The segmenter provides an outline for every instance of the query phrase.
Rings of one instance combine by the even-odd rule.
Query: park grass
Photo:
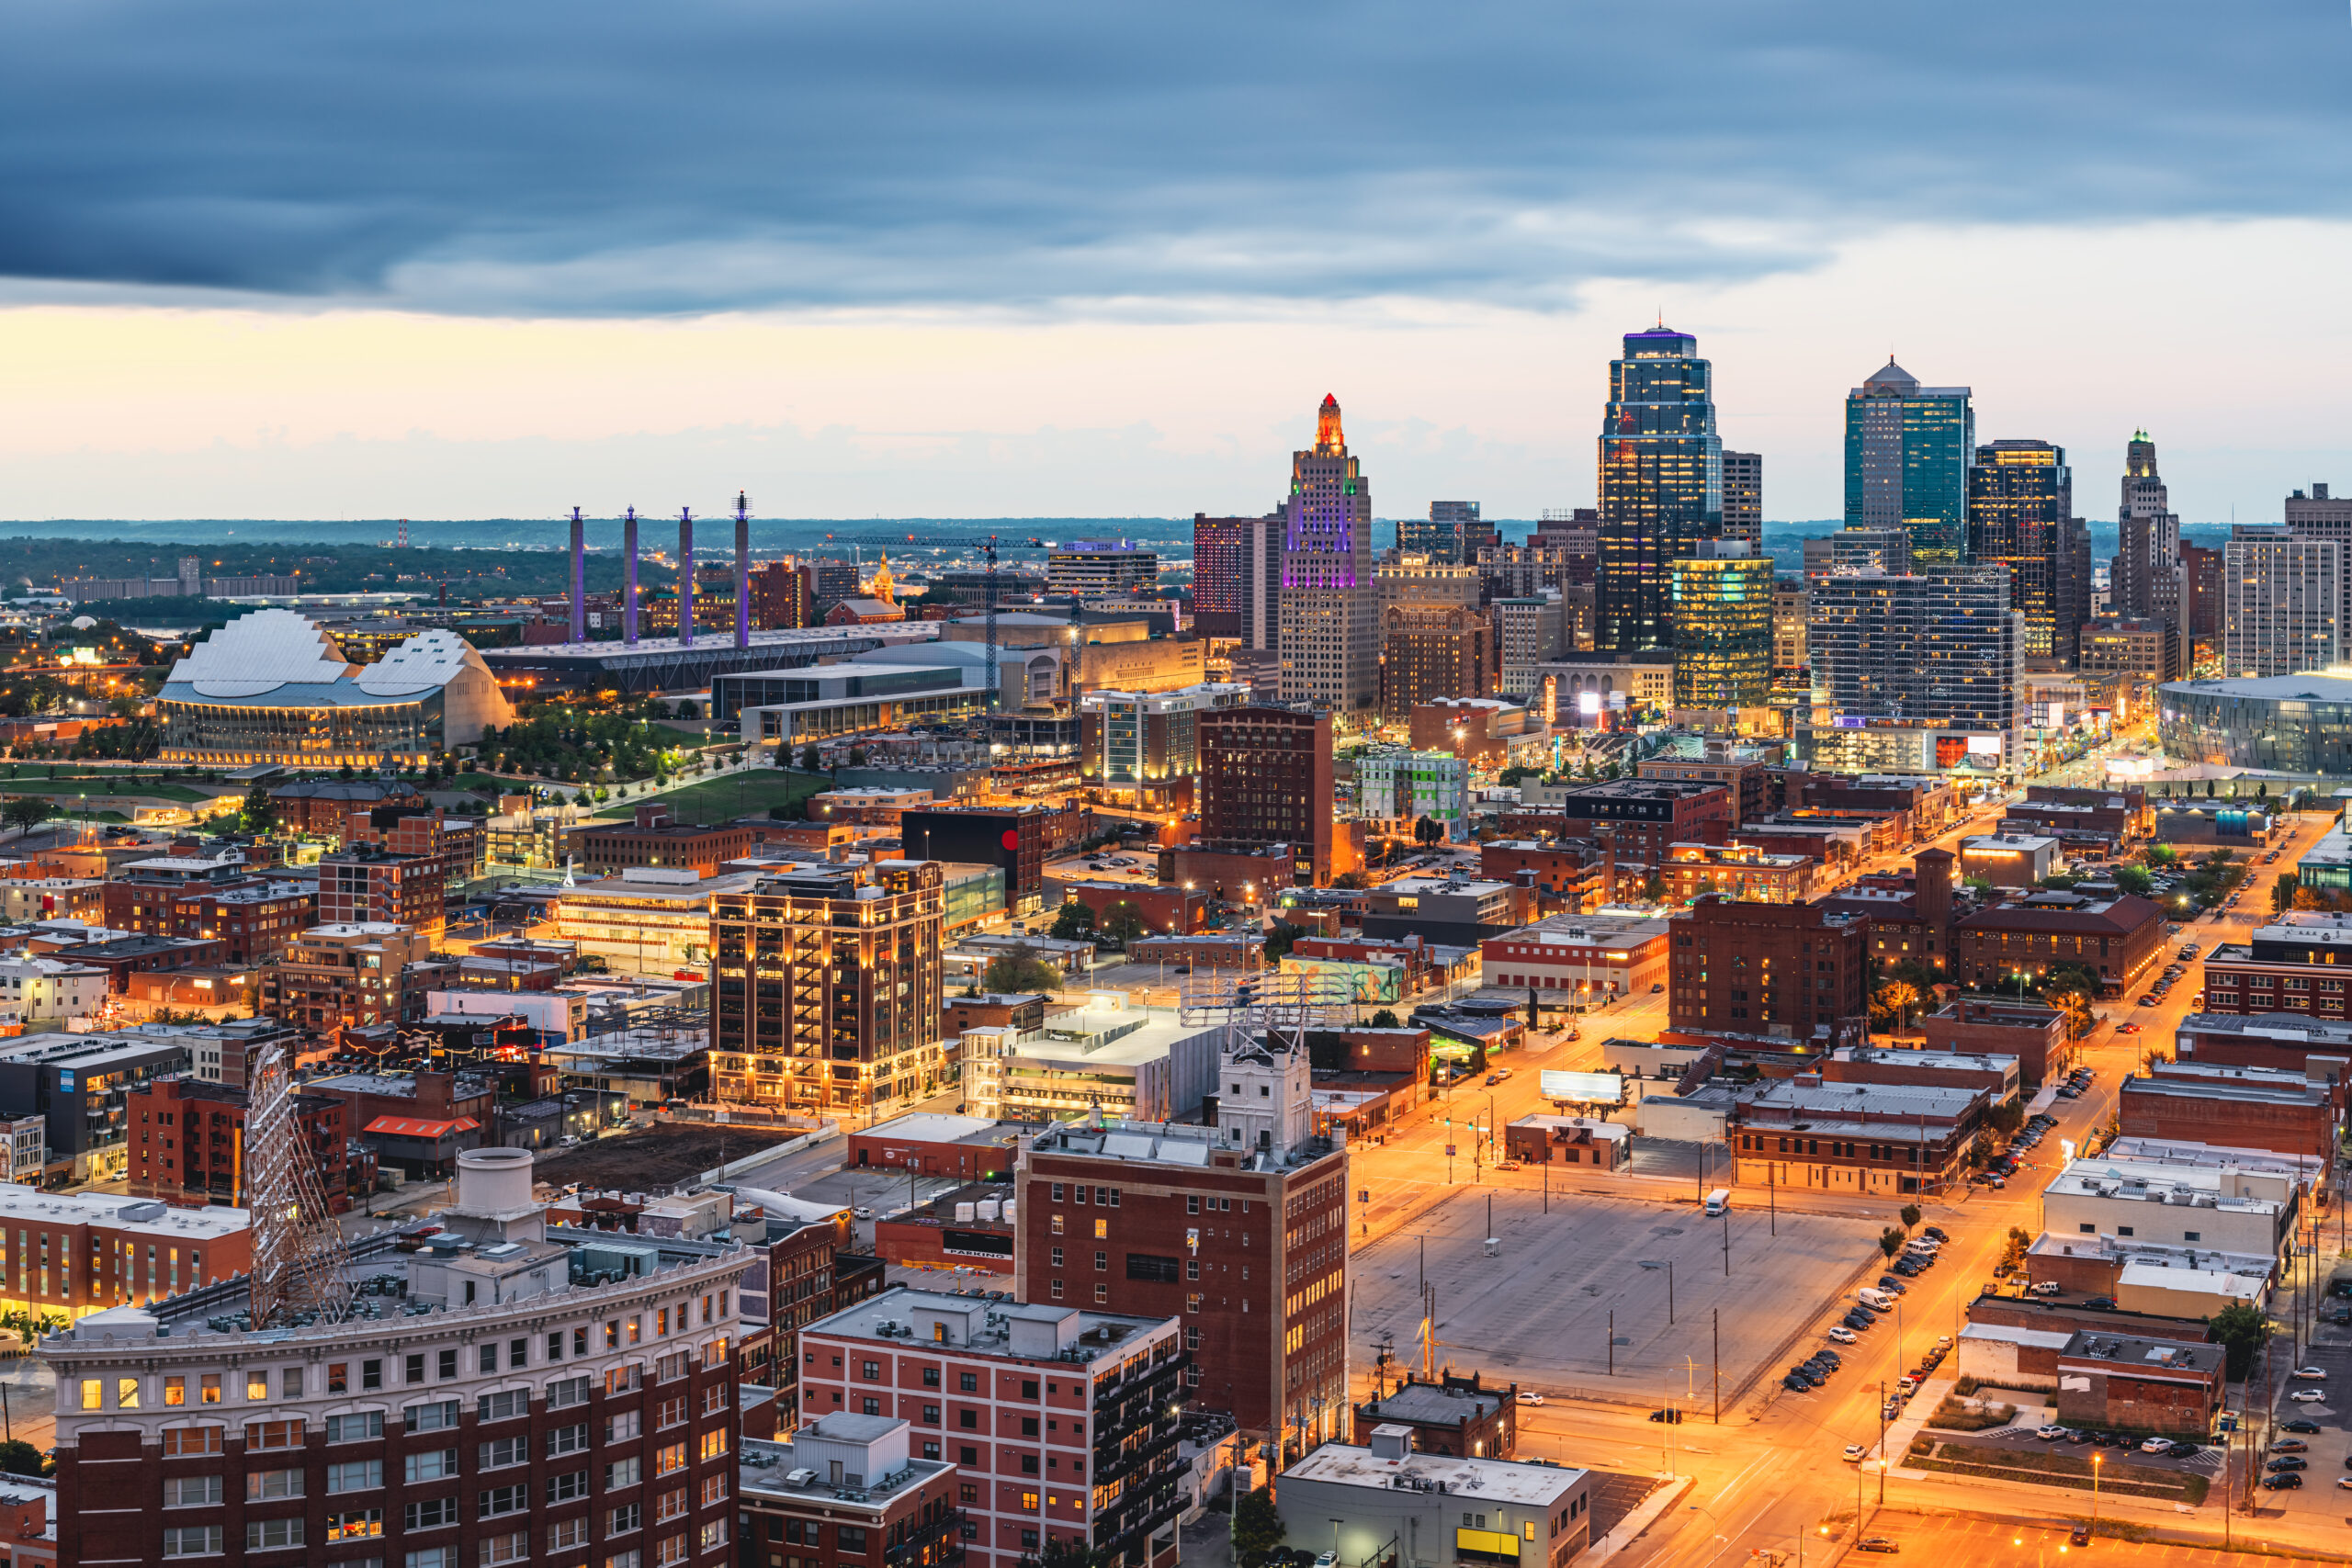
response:
[[[755,769],[673,787],[657,795],[633,793],[627,798],[611,802],[594,814],[598,818],[629,818],[637,806],[657,800],[671,807],[675,820],[689,823],[717,823],[746,816],[765,816],[773,807],[787,806],[830,787],[829,776],[781,770]]]
[[[175,783],[158,780],[153,775],[119,774],[107,777],[86,777],[50,779],[46,777],[0,778],[0,795],[42,795],[60,798],[87,795],[112,796],[130,795],[186,804],[212,800],[216,795],[198,791]]]

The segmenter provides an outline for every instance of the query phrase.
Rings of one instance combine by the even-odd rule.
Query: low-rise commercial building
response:
[[[752,852],[759,841],[757,829],[741,824],[692,825],[677,822],[667,802],[637,805],[630,823],[590,822],[570,831],[566,843],[579,871],[601,876],[623,873],[631,868],[690,869],[702,877],[715,876],[726,863]]]
[[[2129,895],[2102,898],[2051,891],[1976,910],[1956,921],[1950,972],[1956,981],[1990,992],[2019,975],[2037,977],[2059,968],[2082,968],[2100,976],[2104,995],[2115,996],[2153,976],[2167,950],[2165,911],[2152,900]]]
[[[1527,917],[1527,891],[1514,882],[1493,881],[1455,875],[1404,877],[1369,890],[1361,929],[1366,936],[1400,937],[1419,934],[1433,942],[1471,944],[1518,928]]]
[[[1835,1050],[1817,1066],[1825,1083],[1853,1083],[1935,1088],[1958,1088],[1984,1091],[1993,1106],[2007,1103],[2018,1096],[2024,1085],[2020,1063],[2016,1056],[1958,1053],[1943,1050],[1854,1046]]]
[[[1421,1382],[1408,1371],[1401,1386],[1358,1403],[1353,1408],[1352,1443],[1368,1448],[1374,1429],[1385,1424],[1409,1428],[1417,1453],[1503,1460],[1515,1459],[1518,1435],[1516,1382],[1500,1388],[1485,1388],[1478,1373],[1461,1378],[1446,1372],[1436,1382]]]
[[[2062,1424],[2174,1435],[2201,1439],[2210,1435],[2226,1389],[2223,1347],[2143,1338],[2086,1329],[2074,1335],[2057,1359],[2057,1418]]]
[[[2218,1014],[2301,1014],[2320,1021],[2347,1020],[2346,979],[2352,964],[2352,916],[2292,910],[2277,915],[2244,943],[2219,943],[2206,956],[2204,1012]]]
[[[2289,1069],[2157,1059],[2150,1063],[2146,1073],[2122,1081],[2118,1111],[2120,1130],[2125,1135],[2167,1140],[2196,1141],[2332,1159],[2336,1145],[2343,1085],[2311,1081]]]
[[[2022,889],[2035,887],[2054,873],[2059,863],[2060,845],[2055,837],[2023,833],[2003,832],[1962,838],[1960,841],[1960,869],[1963,880],[1982,879],[1996,888]]]
[[[247,1213],[229,1208],[184,1208],[104,1193],[44,1191],[0,1186],[0,1221],[13,1243],[0,1262],[0,1310],[30,1317],[73,1321],[115,1307],[152,1302],[245,1274],[253,1265]]]
[[[1641,912],[1554,916],[1481,943],[1483,976],[1488,987],[1534,990],[1540,998],[1572,1007],[1598,1006],[1623,997],[1644,996],[1668,979],[1671,924],[1668,919]]]
[[[1673,844],[1660,871],[1670,899],[1686,903],[1706,893],[1723,894],[1739,900],[1770,904],[1793,904],[1806,902],[1812,897],[1815,862],[1807,856],[1770,853],[1747,844]]]
[[[1741,1183],[1871,1193],[1908,1194],[1945,1190],[1965,1173],[1968,1149],[1992,1098],[1986,1089],[1824,1082],[1817,1075],[1768,1083],[1742,1103],[1730,1135],[1736,1178]]]
[[[2186,1168],[2178,1171],[2165,1168],[2106,1170],[2100,1162],[2076,1160],[2048,1186],[2043,1196],[2044,1227],[2053,1235],[2070,1237],[2110,1236],[2276,1258],[2284,1245],[2294,1205],[2273,1198],[2227,1195],[2233,1185]]]
[[[639,975],[670,975],[683,968],[699,970],[709,963],[712,913],[720,897],[747,893],[760,878],[752,873],[709,875],[690,866],[630,866],[611,878],[563,888],[554,908],[557,938],[576,944],[581,953],[600,956],[614,969]]]
[[[1504,1130],[1506,1157],[1526,1163],[1581,1165],[1610,1172],[1621,1168],[1631,1158],[1633,1133],[1629,1127],[1591,1118],[1533,1113],[1510,1122]]]
[[[2175,1043],[2177,1058],[2236,1066],[2265,1066],[2295,1070],[2313,1081],[2346,1082],[2352,1061],[2352,1021],[2338,1021],[2295,1012],[2264,1011],[2232,1014],[2207,1010],[2187,1014],[2176,1030]]]
[[[896,1568],[950,1568],[964,1558],[962,1533],[966,1517],[957,1500],[957,1466],[944,1461],[910,1457],[910,1421],[834,1413],[809,1424],[782,1442],[746,1439],[737,1477],[743,1535],[741,1560],[760,1563],[762,1551],[797,1558],[803,1568],[869,1568],[879,1561]]]
[[[1518,1563],[1522,1568],[1566,1568],[1591,1544],[1591,1472],[1559,1466],[1413,1451],[1415,1428],[1396,1423],[1374,1426],[1367,1447],[1328,1442],[1280,1475],[1281,1506],[1296,1517],[1328,1522],[1340,1562],[1374,1562],[1391,1552],[1416,1564],[1438,1562]],[[1407,1559],[1400,1542],[1415,1542]]]
[[[1041,1029],[1005,1040],[996,1073],[965,1084],[965,1101],[971,1114],[995,1119],[1054,1122],[1099,1114],[1141,1121],[1168,1121],[1194,1113],[1214,1087],[1219,1029],[1183,1024],[1174,1010],[1133,1007],[1121,993],[1094,992],[1080,1009],[1049,1016]]]
[[[2065,1015],[2053,1009],[2025,1001],[1964,994],[1943,1008],[1922,1018],[1919,1024],[1930,1051],[2015,1057],[2023,1085],[2034,1088],[2070,1069],[2079,1049],[2067,1032]]]

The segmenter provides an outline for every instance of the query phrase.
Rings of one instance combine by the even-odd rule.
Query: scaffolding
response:
[[[248,1066],[251,1099],[244,1153],[252,1228],[250,1323],[256,1328],[302,1322],[339,1322],[349,1314],[353,1292],[343,1275],[345,1247],[338,1224],[332,1214],[300,1122],[288,1054],[281,1042],[263,1045],[257,1064]]]

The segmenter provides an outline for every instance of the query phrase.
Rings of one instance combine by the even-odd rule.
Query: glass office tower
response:
[[[1712,398],[1712,365],[1696,355],[1694,336],[1661,327],[1625,335],[1623,357],[1611,364],[1611,395],[1599,444],[1600,513],[1596,584],[1596,649],[1630,651],[1674,647],[1673,566],[1722,532],[1723,453]]]
[[[1911,557],[1923,567],[1962,560],[1967,546],[1968,474],[1975,446],[1971,388],[1926,388],[1890,358],[1889,364],[1849,392],[1846,412],[1845,458],[1845,525],[1849,528],[1904,528],[1912,536]]]
[[[2063,447],[2034,440],[2001,440],[1979,448],[1970,474],[1969,550],[1975,564],[2006,568],[2010,584],[2010,605],[2026,615],[2027,657],[2054,660],[2071,668],[2077,660],[2082,626],[2090,615],[2090,555],[2086,526],[2072,513],[2071,473]]]
[[[1679,709],[1733,710],[1764,705],[1770,694],[1773,644],[1773,563],[1744,540],[1725,539],[1701,546],[1698,554],[1673,562],[1673,597],[1676,634],[1672,705]]]

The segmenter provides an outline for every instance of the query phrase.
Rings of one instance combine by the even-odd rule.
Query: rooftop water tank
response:
[[[501,1147],[462,1151],[458,1155],[458,1208],[477,1213],[500,1213],[526,1210],[532,1206],[532,1172],[534,1156],[529,1150]]]

